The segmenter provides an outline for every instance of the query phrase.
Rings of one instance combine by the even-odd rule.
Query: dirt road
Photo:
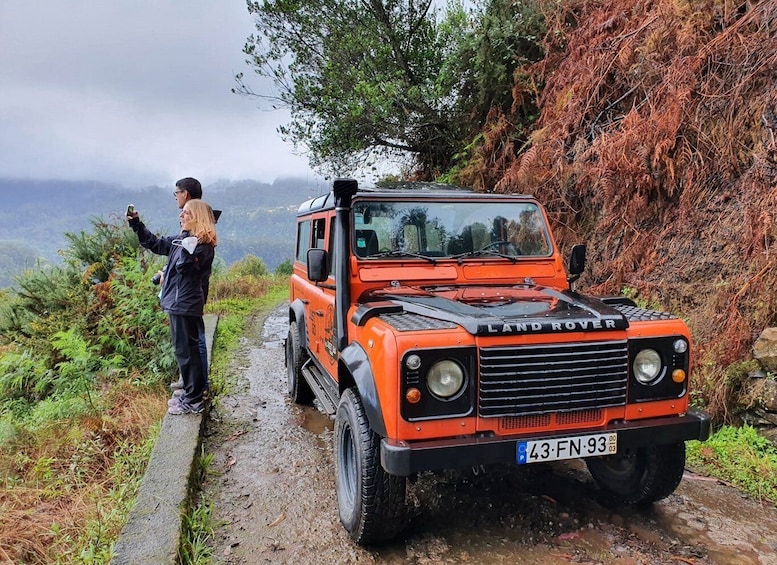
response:
[[[772,505],[747,499],[733,488],[688,472],[676,493],[647,510],[607,509],[596,503],[596,489],[583,464],[578,462],[426,474],[409,486],[408,500],[413,518],[404,536],[396,542],[368,550],[353,545],[338,521],[332,463],[332,421],[317,411],[292,405],[287,399],[283,347],[287,326],[284,305],[264,320],[252,320],[234,363],[235,393],[221,399],[210,413],[204,447],[215,458],[202,492],[212,502],[214,522],[219,523],[213,545],[214,563],[231,564],[287,563],[306,564],[378,563],[432,565],[447,563],[606,564],[706,564],[777,565],[777,512]]]

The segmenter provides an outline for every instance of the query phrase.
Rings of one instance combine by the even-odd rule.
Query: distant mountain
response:
[[[0,179],[0,287],[9,286],[13,275],[39,261],[54,263],[62,261],[58,251],[68,246],[65,234],[91,230],[91,219],[123,217],[127,204],[134,204],[146,225],[153,231],[164,234],[176,233],[179,228],[178,213],[171,187],[152,186],[134,190],[102,182],[40,181]],[[223,211],[217,227],[219,236],[218,256],[229,265],[249,253],[261,257],[270,270],[293,256],[293,243],[295,235],[294,216],[301,202],[329,191],[330,184],[318,179],[279,178],[271,184],[249,180],[232,182],[220,181],[203,187],[203,197],[212,207]]]

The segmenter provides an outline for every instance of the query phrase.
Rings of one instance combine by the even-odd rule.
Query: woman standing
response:
[[[177,236],[158,237],[151,233],[140,220],[137,210],[128,215],[129,224],[138,237],[140,245],[156,254],[169,256],[161,291],[160,302],[162,309],[168,314],[173,345],[184,387],[168,403],[168,413],[175,415],[201,412],[204,407],[203,395],[206,385],[205,373],[198,345],[205,298],[203,291],[203,278],[208,276],[211,270],[217,238],[212,208],[204,201],[196,199],[187,201],[180,213],[182,232]]]

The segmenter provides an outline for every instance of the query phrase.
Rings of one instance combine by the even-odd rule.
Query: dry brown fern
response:
[[[600,293],[619,292],[624,285],[639,290],[644,298],[678,309],[689,322],[705,367],[726,364],[747,355],[752,337],[767,325],[777,325],[777,307],[770,295],[777,277],[772,261],[777,257],[777,92],[773,85],[777,70],[777,0],[737,3],[720,0],[612,0],[601,2],[546,0],[540,6],[546,19],[545,58],[520,72],[513,90],[514,112],[529,100],[535,100],[541,112],[533,132],[517,132],[509,116],[492,116],[484,132],[485,141],[472,154],[472,173],[482,189],[536,194],[547,206],[557,239],[564,250],[581,241],[589,243],[590,267],[580,284]]]

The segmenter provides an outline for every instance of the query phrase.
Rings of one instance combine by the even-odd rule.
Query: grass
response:
[[[266,277],[260,286],[252,287],[255,295],[239,296],[225,296],[209,305],[208,312],[219,314],[219,320],[214,341],[209,379],[212,393],[215,398],[228,392],[226,377],[231,368],[231,362],[234,352],[239,348],[239,341],[244,332],[246,324],[250,316],[265,313],[288,298],[288,279],[283,277]]]
[[[201,501],[183,516],[183,537],[182,544],[179,554],[180,563],[187,565],[203,565],[211,562],[212,552],[210,541],[213,537],[214,529],[212,521],[212,504],[207,501]],[[211,468],[213,461],[213,454],[206,454],[202,451],[197,462],[198,474],[198,484],[200,484]]]
[[[688,465],[696,470],[734,485],[757,500],[767,500],[777,505],[777,447],[764,437],[753,427],[746,425],[740,427],[725,426],[716,431],[706,442],[692,441],[687,443],[686,453]]]

